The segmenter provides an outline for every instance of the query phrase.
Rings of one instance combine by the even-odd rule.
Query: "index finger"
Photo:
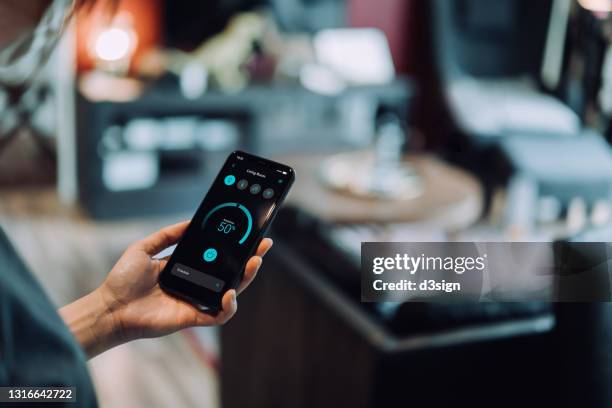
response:
[[[185,232],[190,222],[189,220],[165,227],[141,240],[136,243],[136,245],[150,255],[155,255],[168,247],[178,242],[179,240]]]
[[[237,288],[237,294],[240,294],[243,290],[247,288],[255,278],[259,269],[261,266],[263,257],[268,251],[272,247],[273,241],[269,238],[264,238],[260,244],[256,252],[256,255],[250,258],[247,263],[245,267],[244,275],[240,283]]]

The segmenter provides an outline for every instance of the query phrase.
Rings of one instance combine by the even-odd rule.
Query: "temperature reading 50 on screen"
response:
[[[237,228],[235,226],[234,224],[226,221],[221,221],[218,227],[217,226],[217,231],[223,232],[224,234],[228,234]]]

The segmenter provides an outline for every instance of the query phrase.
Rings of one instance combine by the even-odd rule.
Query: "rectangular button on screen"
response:
[[[221,292],[226,283],[222,280],[179,263],[176,263],[173,267],[171,271],[172,274],[210,290],[217,293]]]

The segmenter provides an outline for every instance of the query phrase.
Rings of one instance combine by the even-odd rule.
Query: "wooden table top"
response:
[[[301,207],[326,220],[336,222],[418,222],[431,224],[451,231],[467,227],[477,220],[482,210],[482,194],[481,187],[476,179],[464,171],[448,164],[431,155],[416,155],[405,158],[422,178],[424,189],[422,194],[414,198],[402,200],[389,200],[363,199],[329,189],[321,182],[319,173],[322,162],[330,156],[323,155],[296,156],[279,157],[279,160],[293,167],[297,176],[296,181],[287,202]]]

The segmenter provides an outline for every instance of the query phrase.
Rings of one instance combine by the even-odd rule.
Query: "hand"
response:
[[[256,255],[250,258],[246,265],[244,277],[236,290],[232,289],[226,292],[222,299],[222,309],[216,316],[200,311],[191,305],[168,294],[161,289],[158,283],[158,276],[167,263],[167,259],[156,259],[152,257],[177,242],[186,230],[190,222],[183,222],[165,228],[130,246],[115,265],[100,288],[104,298],[114,315],[114,319],[126,340],[138,338],[162,336],[186,327],[220,325],[228,321],[235,313],[237,309],[236,295],[246,288],[254,279],[262,263],[262,258],[272,245],[272,241],[268,238],[263,240],[257,250]]]
[[[90,357],[94,356],[113,346],[135,339],[162,336],[190,326],[207,326],[224,324],[234,315],[237,309],[236,296],[246,288],[254,279],[262,263],[262,258],[272,245],[272,240],[268,238],[263,239],[254,256],[247,262],[243,278],[236,290],[232,289],[226,292],[222,299],[222,310],[215,316],[200,311],[188,303],[173,297],[161,290],[158,283],[158,276],[166,264],[168,259],[155,259],[155,255],[178,241],[189,225],[188,221],[167,227],[131,245],[124,253],[112,269],[101,286],[93,292],[60,310],[63,317]]]

